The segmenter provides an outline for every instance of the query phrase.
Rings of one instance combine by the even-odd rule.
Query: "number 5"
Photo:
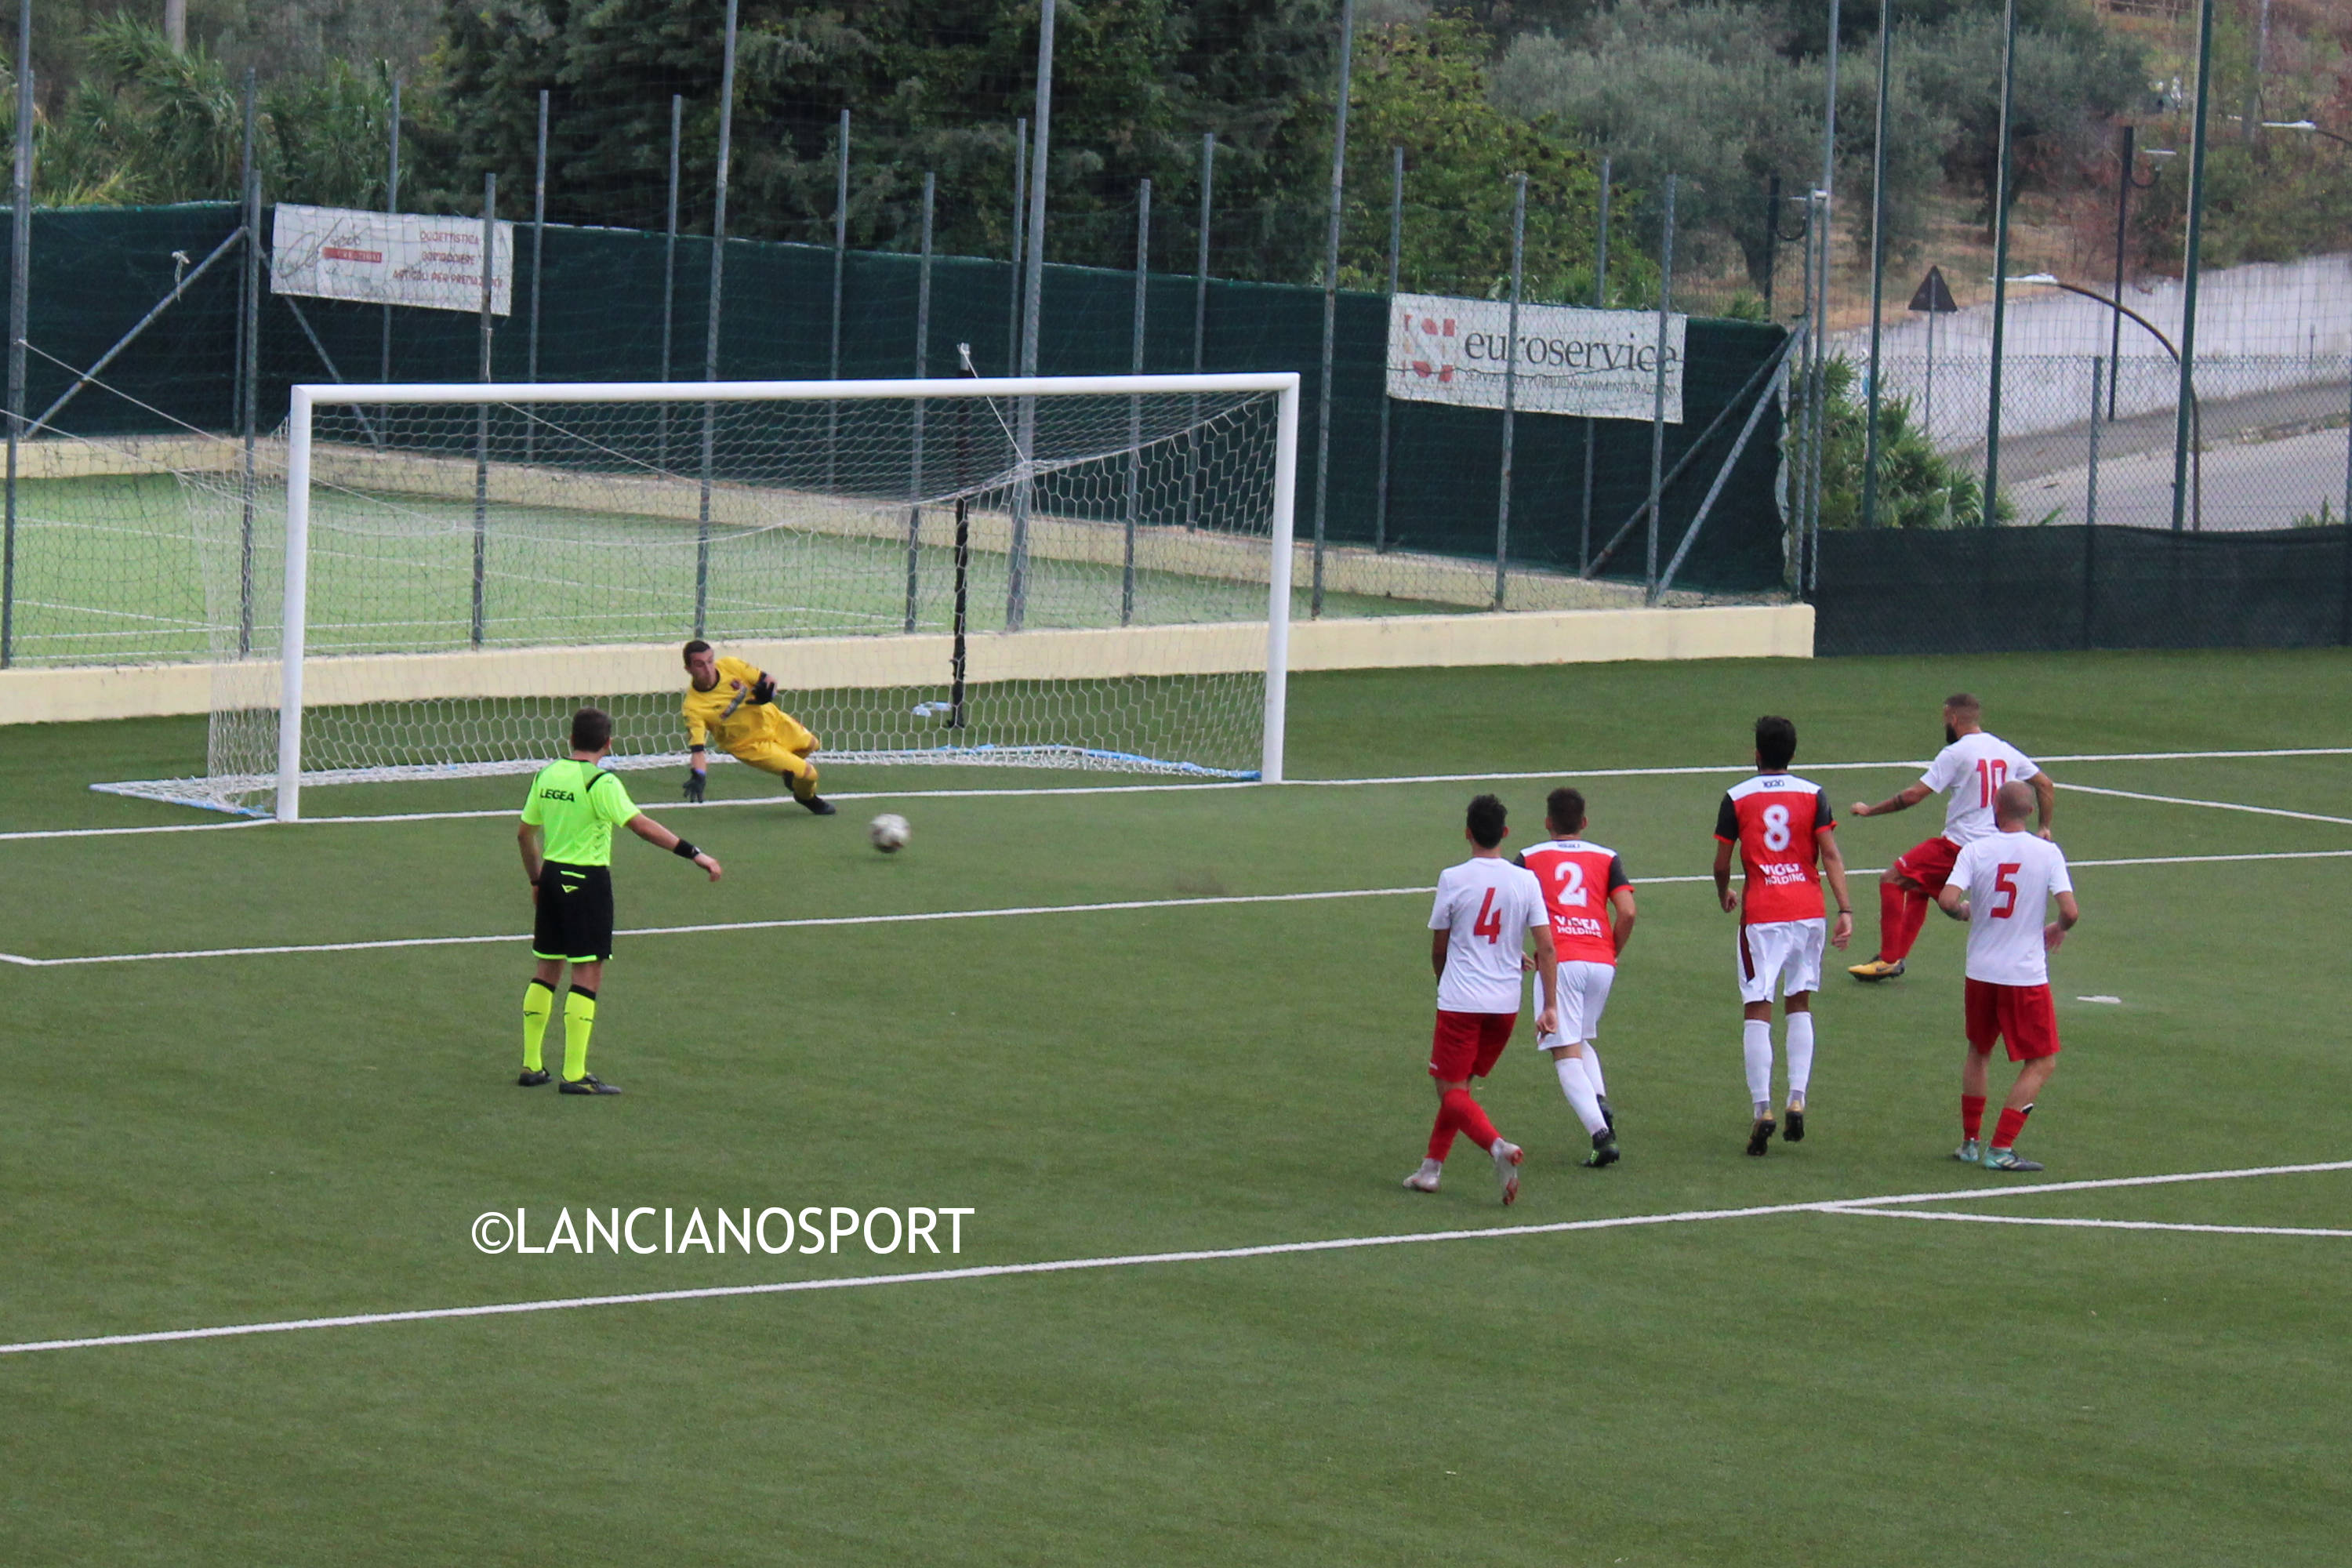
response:
[[[2008,919],[2013,915],[2020,892],[2013,879],[2015,875],[2021,868],[2021,863],[2001,863],[1997,866],[1995,889],[2000,899],[1989,910],[1992,919]]]

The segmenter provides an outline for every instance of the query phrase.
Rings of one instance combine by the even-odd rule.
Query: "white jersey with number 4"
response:
[[[1540,885],[1534,874],[1502,858],[1481,856],[1444,869],[1440,878],[1428,929],[1450,931],[1445,967],[1439,982],[1437,1006],[1441,1011],[1517,1015],[1523,989],[1521,960],[1528,931],[1547,926],[1549,917]]]
[[[2047,908],[2061,892],[2073,891],[2065,858],[2054,844],[2028,832],[1994,832],[1962,847],[1947,884],[1965,889],[1971,907],[1965,973],[1969,980],[2009,986],[2037,986],[2049,983],[2043,931]]]
[[[1996,795],[2004,783],[2029,781],[2040,772],[2032,761],[2009,743],[1986,731],[1965,734],[1937,753],[1920,781],[1934,794],[1950,793],[1943,837],[1961,847],[1998,831],[1993,807]]]

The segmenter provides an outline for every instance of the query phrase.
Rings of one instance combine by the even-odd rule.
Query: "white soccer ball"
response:
[[[903,816],[894,814],[884,814],[873,819],[867,829],[867,836],[874,847],[886,854],[893,853],[906,846],[910,838],[910,826]]]

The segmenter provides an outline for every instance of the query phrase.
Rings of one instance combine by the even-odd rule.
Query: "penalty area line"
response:
[[[634,938],[936,922],[989,919],[1360,900],[1431,894],[1429,885],[1402,887],[1107,901],[1067,905],[1016,906],[940,911],[916,911],[701,923],[621,930],[615,935]],[[452,936],[387,938],[347,942],[43,957],[0,952],[0,963],[29,968],[520,943],[528,940],[528,932]],[[2080,860],[2070,862],[2074,869],[2352,858],[2352,848]],[[1711,874],[1643,878],[1633,885],[1653,887],[1712,883]],[[1879,868],[1849,868],[1849,876],[1878,876]]]
[[[2095,795],[2142,802],[2209,808],[2352,826],[2352,817],[2317,814],[2239,803],[2157,795],[2076,784],[2058,786],[2065,793]]]
[[[278,1321],[0,1344],[0,1355],[142,1345],[331,1329],[527,1314],[560,1310],[1102,1270],[1162,1265],[1226,1261],[1400,1246],[1554,1235],[1811,1213],[1871,1213],[1885,1205],[1979,1200],[1986,1197],[2352,1170],[2352,1161],[2248,1168],[1790,1203],[1722,1209],[1698,1209],[1569,1221],[1029,1262],[870,1275],[565,1298]]]
[[[1867,1216],[2017,1226],[2304,1237],[2352,1237],[2352,1229],[2116,1220],[2074,1217],[2000,1215],[1878,1207],[1839,1207],[1832,1205],[1820,1212]]]

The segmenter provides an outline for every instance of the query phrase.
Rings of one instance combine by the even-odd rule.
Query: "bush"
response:
[[[1879,469],[1876,500],[1877,527],[1940,528],[1975,525],[1982,510],[1981,482],[1935,451],[1917,425],[1908,398],[1882,396],[1879,411]],[[1825,366],[1826,440],[1823,455],[1821,526],[1825,529],[1854,529],[1862,526],[1862,500],[1866,457],[1866,412],[1859,372],[1846,358],[1834,357]],[[2012,499],[2003,491],[1997,509],[1997,521],[2008,523],[2017,515]],[[1799,449],[1790,442],[1791,462]]]

